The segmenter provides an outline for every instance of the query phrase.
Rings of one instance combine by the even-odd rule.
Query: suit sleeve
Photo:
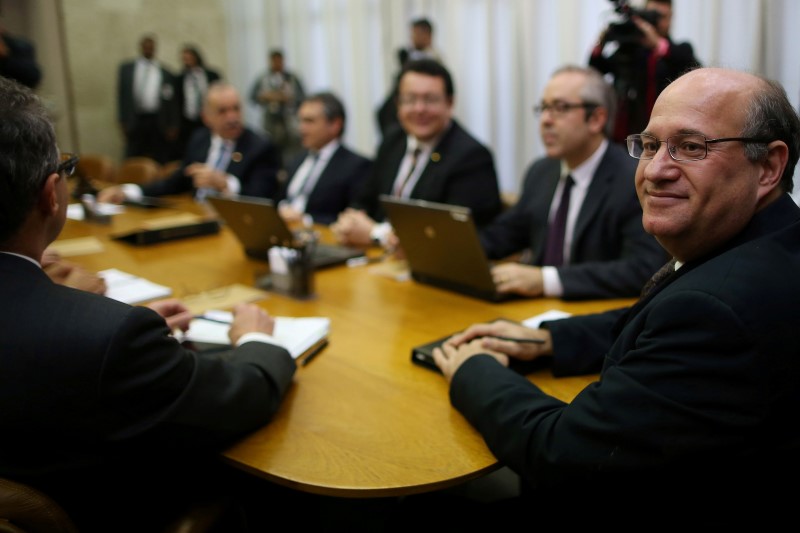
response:
[[[278,201],[280,193],[277,176],[282,164],[281,152],[273,142],[265,141],[261,145],[255,158],[239,178],[241,185],[241,195],[269,198],[274,201]]]
[[[194,449],[222,447],[234,439],[267,423],[277,410],[291,382],[295,367],[294,361],[285,349],[263,343],[249,342],[235,349],[226,357],[199,354],[183,349],[169,333],[162,318],[150,310],[142,307],[133,307],[109,345],[99,393],[108,407],[106,435],[111,441],[132,438],[155,438],[170,446],[188,446]]]
[[[741,442],[742,435],[758,435],[765,416],[762,399],[768,386],[756,360],[764,356],[755,348],[753,335],[729,306],[712,295],[688,290],[671,295],[652,308],[630,348],[611,351],[601,380],[588,385],[569,405],[557,400],[486,355],[467,360],[452,378],[451,402],[478,429],[497,458],[540,487],[563,486],[598,477],[613,481],[644,472],[661,480],[690,471],[693,479],[717,482],[704,459],[730,449],[731,442]],[[738,471],[727,462],[722,471],[734,474]]]
[[[476,143],[474,147],[462,158],[448,176],[443,200],[446,204],[466,206],[472,210],[474,220],[477,226],[484,226],[492,221],[500,212],[502,207],[494,162],[491,152],[485,147]]]

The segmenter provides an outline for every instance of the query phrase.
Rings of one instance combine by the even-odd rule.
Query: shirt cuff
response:
[[[382,246],[386,246],[389,236],[392,231],[391,225],[387,222],[382,222],[374,225],[370,233],[370,237],[373,243],[378,244]]]
[[[272,335],[260,332],[250,332],[242,335],[236,344],[237,347],[247,342],[260,342],[269,344],[277,346],[286,349],[286,347],[275,339]]]
[[[227,188],[227,193],[233,195],[239,195],[241,190],[241,184],[238,178],[230,174],[226,174]]]
[[[121,187],[123,193],[126,199],[132,201],[138,201],[142,199],[144,195],[141,187],[135,184],[128,183],[126,184],[122,184]]]
[[[543,281],[543,293],[545,297],[561,297],[564,291],[557,268],[552,266],[541,266]]]

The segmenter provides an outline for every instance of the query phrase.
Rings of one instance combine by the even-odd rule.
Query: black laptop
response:
[[[295,243],[295,235],[280,216],[273,202],[262,198],[242,196],[232,197],[208,196],[207,200],[227,226],[233,231],[248,256],[260,260],[268,260],[268,250],[274,246],[292,247]],[[312,259],[315,268],[319,268],[344,264],[348,259],[364,256],[364,251],[344,246],[319,243],[315,246]]]
[[[405,254],[412,278],[417,281],[493,302],[519,298],[515,295],[498,293],[490,273],[491,265],[480,243],[470,208],[417,200],[403,199],[382,194],[380,199]]]

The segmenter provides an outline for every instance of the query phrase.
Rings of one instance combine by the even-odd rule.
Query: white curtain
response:
[[[529,162],[543,154],[536,121],[531,111],[552,71],[566,63],[585,65],[596,36],[616,17],[614,0],[224,0],[227,8],[231,79],[246,92],[266,66],[268,48],[283,48],[287,67],[302,78],[306,91],[332,90],[344,100],[348,115],[346,143],[372,157],[379,141],[375,112],[384,99],[398,67],[397,49],[408,45],[410,20],[424,15],[434,24],[434,44],[453,76],[456,88],[455,115],[470,131],[493,150],[503,192],[517,192],[519,181]],[[673,0],[673,40],[691,42],[700,61],[705,65],[732,67],[762,74],[782,82],[796,107],[800,92],[800,68],[793,53],[798,47],[796,23],[800,18],[800,3],[795,0]],[[258,110],[249,105],[247,117],[252,126],[260,125]]]

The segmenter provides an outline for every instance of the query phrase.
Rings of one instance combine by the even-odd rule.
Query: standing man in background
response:
[[[196,46],[187,44],[182,48],[181,55],[183,69],[180,75],[176,77],[175,91],[176,95],[176,105],[181,111],[181,119],[179,136],[174,148],[172,159],[182,159],[191,134],[198,128],[203,127],[201,115],[206,93],[210,84],[220,79],[219,73],[206,67],[202,56]]]
[[[41,81],[42,73],[36,58],[35,46],[29,41],[18,36],[11,35],[2,25],[0,20],[0,76],[14,79],[26,86],[35,89]]]
[[[149,157],[161,163],[167,162],[171,156],[170,145],[178,139],[180,112],[176,105],[173,73],[159,64],[156,58],[156,41],[154,36],[146,35],[140,39],[140,58],[121,64],[118,73],[118,119],[126,140],[125,157],[144,156]]]
[[[670,34],[673,11],[671,0],[648,0],[640,14],[626,14],[631,19],[623,24],[611,24],[602,33],[591,53],[589,65],[604,73],[612,73],[618,97],[618,110],[615,129],[612,139],[623,144],[627,135],[641,132],[646,125],[656,98],[670,82],[688,70],[699,65],[690,42],[676,43],[672,41]],[[617,45],[611,55],[605,55],[606,45]]]
[[[264,130],[269,134],[271,141],[279,147],[284,162],[292,160],[300,150],[299,136],[296,115],[300,103],[305,95],[300,78],[294,73],[285,68],[284,53],[276,48],[269,53],[269,67],[266,73],[259,77],[254,84],[251,91],[251,100],[263,108],[263,121]]]
[[[371,161],[347,148],[342,141],[346,120],[344,104],[331,92],[321,92],[305,98],[298,112],[301,140],[305,150],[288,166],[289,180],[282,189],[279,211],[284,219],[291,222],[297,221],[308,215],[314,223],[330,224],[353,202],[371,168]]]

